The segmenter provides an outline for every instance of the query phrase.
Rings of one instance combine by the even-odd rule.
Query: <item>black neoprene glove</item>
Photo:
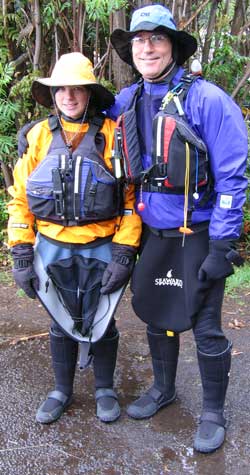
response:
[[[198,273],[198,279],[201,281],[211,280],[215,280],[227,277],[234,273],[233,264],[240,266],[244,263],[244,259],[243,259],[235,248],[235,241],[231,240],[210,240],[209,245],[209,253],[204,261],[201,266]]]
[[[17,285],[22,289],[23,289],[27,296],[35,300],[36,296],[35,290],[39,290],[39,279],[37,275],[34,270],[33,265],[34,253],[32,244],[19,244],[11,248],[11,252],[14,262],[14,266],[12,270],[14,279]]]
[[[28,147],[27,134],[31,128],[33,128],[34,125],[38,123],[44,119],[37,119],[39,120],[29,122],[24,125],[20,130],[18,133],[18,157],[22,157],[22,155],[26,152]]]
[[[113,243],[112,246],[112,259],[105,270],[102,280],[102,286],[100,292],[103,294],[109,294],[121,288],[124,284],[128,282],[134,267],[137,248],[131,246]]]

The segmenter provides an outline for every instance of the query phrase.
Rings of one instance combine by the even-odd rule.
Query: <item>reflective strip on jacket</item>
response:
[[[52,133],[49,128],[48,119],[35,125],[29,132],[28,137],[29,147],[26,154],[18,160],[14,170],[14,185],[9,188],[9,192],[13,198],[8,204],[9,216],[8,231],[10,247],[22,243],[34,243],[35,239],[35,227],[43,235],[58,241],[68,243],[79,243],[84,244],[89,243],[99,238],[104,238],[114,235],[112,240],[117,243],[131,245],[137,247],[139,243],[141,231],[141,220],[135,211],[134,207],[135,199],[133,186],[129,186],[125,191],[124,215],[113,219],[79,226],[65,227],[61,225],[36,219],[29,209],[26,196],[26,183],[28,177],[32,172],[46,156],[52,140]],[[113,143],[113,136],[115,124],[111,119],[106,119],[100,132],[104,135],[105,139],[104,160],[109,169],[112,169],[110,160]],[[69,133],[75,133],[78,129],[80,124],[63,121],[64,130]],[[85,122],[81,127],[82,137],[87,130],[88,126]]]
[[[211,239],[234,239],[239,237],[241,230],[243,215],[242,209],[245,199],[247,184],[247,179],[244,175],[246,167],[248,149],[247,140],[247,132],[240,108],[236,104],[223,90],[201,78],[194,82],[189,91],[185,103],[185,110],[188,121],[205,143],[208,149],[211,173],[214,181],[214,191],[210,200],[204,206],[199,206],[199,200],[194,202],[195,209],[192,214],[192,224],[210,221],[209,232]],[[162,100],[169,87],[166,82],[158,83],[151,83],[144,81],[144,87],[137,103],[137,113],[138,129],[141,152],[141,158],[144,170],[151,165],[152,119],[158,111]],[[146,224],[159,229],[167,229],[178,228],[183,225],[184,195],[143,192],[142,200],[145,205],[145,209],[139,213]],[[114,119],[128,108],[137,86],[133,85],[124,89],[116,96],[116,102],[109,112],[110,117]],[[181,67],[172,81],[172,86],[177,85],[183,72]]]

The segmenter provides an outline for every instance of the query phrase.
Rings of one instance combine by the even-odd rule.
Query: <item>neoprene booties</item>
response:
[[[221,279],[229,276],[234,273],[233,264],[240,266],[244,263],[244,259],[240,255],[235,249],[235,241],[231,240],[210,240],[209,245],[209,253],[204,261],[201,266],[198,273],[198,278],[200,281]]]
[[[105,270],[102,280],[102,286],[100,290],[101,294],[108,294],[113,292],[117,290],[129,281],[130,276],[133,270],[134,265],[135,261],[135,257],[137,250],[135,247],[127,245],[112,243],[112,259]]]
[[[19,244],[11,248],[11,253],[13,258],[14,264],[12,271],[14,279],[16,283],[26,294],[29,298],[35,299],[36,295],[35,290],[39,290],[39,280],[37,275],[34,270],[33,265],[34,253],[32,244]]]

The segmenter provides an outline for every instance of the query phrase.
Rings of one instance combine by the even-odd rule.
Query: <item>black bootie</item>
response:
[[[153,386],[138,399],[128,406],[127,413],[130,417],[137,419],[142,419],[150,417],[156,413],[160,408],[168,405],[175,400],[176,396],[175,382],[179,351],[179,335],[169,336],[162,332],[154,333],[148,330],[147,333],[150,350],[151,354],[154,377],[154,381]]]
[[[51,331],[50,334],[50,346],[52,361],[52,366],[54,371],[55,381],[55,389],[48,394],[46,399],[39,408],[36,415],[36,421],[45,424],[51,423],[60,418],[66,407],[70,405],[72,398],[73,386],[78,350],[78,343],[66,336],[57,335]]]
[[[225,437],[226,421],[223,414],[225,398],[229,380],[229,376],[231,364],[231,352],[232,344],[230,342],[224,351],[216,355],[208,355],[197,351],[203,390],[203,408],[198,429],[195,436],[194,447],[198,452],[208,453],[212,452],[221,446],[224,441]]]
[[[97,417],[103,422],[112,422],[119,418],[120,414],[120,409],[117,398],[117,395],[113,389],[113,380],[116,363],[119,338],[119,334],[116,330],[111,333],[96,343],[92,345],[93,362],[95,381],[95,386],[96,390],[95,395],[97,408],[96,409]]]

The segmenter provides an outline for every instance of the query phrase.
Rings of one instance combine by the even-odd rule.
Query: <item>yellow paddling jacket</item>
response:
[[[113,242],[138,247],[141,231],[141,221],[134,208],[135,198],[133,185],[126,187],[123,192],[124,202],[119,212],[112,211],[107,215],[106,201],[112,202],[109,184],[115,181],[112,173],[111,156],[115,124],[112,120],[106,118],[94,140],[103,143],[102,154],[97,146],[95,157],[88,146],[84,150],[84,138],[90,127],[88,123],[80,124],[62,120],[63,132],[58,128],[60,147],[55,146],[49,118],[35,125],[29,132],[27,136],[29,146],[27,152],[18,161],[14,170],[14,185],[9,188],[12,199],[8,204],[9,216],[8,231],[10,247],[23,243],[29,243],[34,244],[36,231],[49,238],[66,243],[86,244],[94,241],[99,238],[112,237]],[[73,165],[74,173],[71,194],[71,207],[74,211],[74,219],[63,219],[68,197],[63,203],[60,199],[68,185],[70,170],[68,156],[68,149],[64,142],[64,138],[72,142]],[[99,191],[99,201],[104,210],[104,220],[96,207],[91,211],[93,202],[93,193],[98,185],[103,192],[103,200],[101,200]],[[83,181],[85,185],[85,191],[80,188]],[[62,171],[65,179],[61,181]],[[52,205],[56,200],[56,206]],[[57,215],[55,219],[53,213]]]

